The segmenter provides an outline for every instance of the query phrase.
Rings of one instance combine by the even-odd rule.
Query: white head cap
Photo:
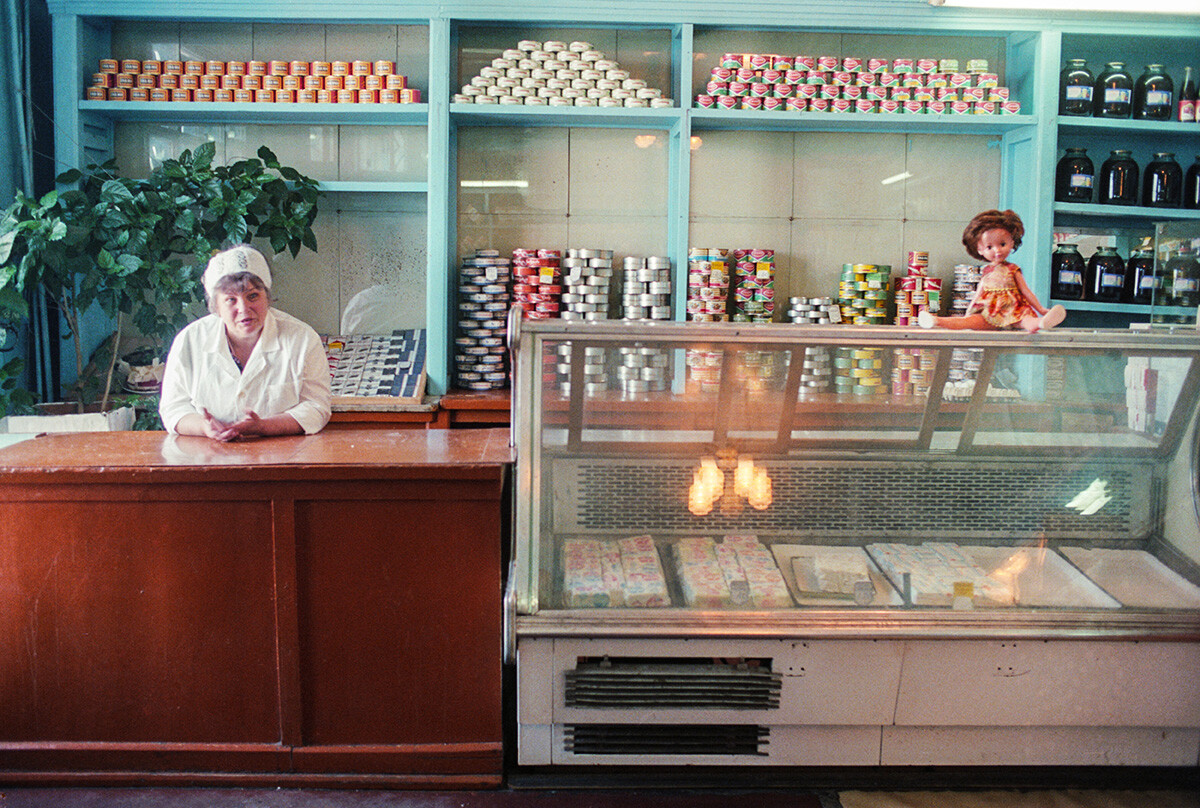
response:
[[[226,276],[243,272],[248,272],[258,277],[269,291],[272,284],[270,269],[263,255],[251,246],[242,244],[218,253],[211,258],[203,275],[202,280],[207,297],[211,299],[217,283]]]

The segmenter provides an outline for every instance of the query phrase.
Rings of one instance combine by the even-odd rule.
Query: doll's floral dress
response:
[[[1017,286],[1014,274],[1021,271],[1017,265],[1006,262],[985,271],[981,281],[976,302],[966,314],[981,314],[986,322],[998,328],[1012,327],[1028,316],[1039,316],[1038,312],[1030,306]]]

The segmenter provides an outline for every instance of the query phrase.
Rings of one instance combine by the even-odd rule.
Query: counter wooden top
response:
[[[13,482],[30,475],[89,475],[118,472],[134,476],[180,473],[241,477],[252,472],[255,479],[284,479],[301,472],[307,477],[342,474],[351,468],[375,476],[410,476],[419,470],[427,474],[438,470],[458,477],[472,468],[495,468],[513,461],[507,429],[435,430],[399,430],[347,429],[327,431],[309,436],[293,436],[220,443],[206,438],[170,435],[164,432],[100,432],[44,435],[0,449],[0,482]]]

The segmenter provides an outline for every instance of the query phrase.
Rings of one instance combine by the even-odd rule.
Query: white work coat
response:
[[[326,353],[320,338],[312,328],[298,319],[272,308],[268,310],[260,336],[243,371],[239,371],[233,360],[221,319],[213,313],[189,324],[175,338],[166,362],[159,411],[165,429],[174,433],[181,417],[206,409],[216,418],[226,423],[241,420],[249,410],[264,418],[286,413],[295,418],[306,434],[317,433],[328,422],[331,412],[330,375]]]

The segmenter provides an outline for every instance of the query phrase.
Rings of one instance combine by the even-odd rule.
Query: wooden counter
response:
[[[227,444],[155,433],[99,433],[43,436],[0,450],[0,782],[218,782],[337,786],[484,787],[501,783],[501,591],[502,497],[510,455],[507,430],[340,430],[321,434]]]

